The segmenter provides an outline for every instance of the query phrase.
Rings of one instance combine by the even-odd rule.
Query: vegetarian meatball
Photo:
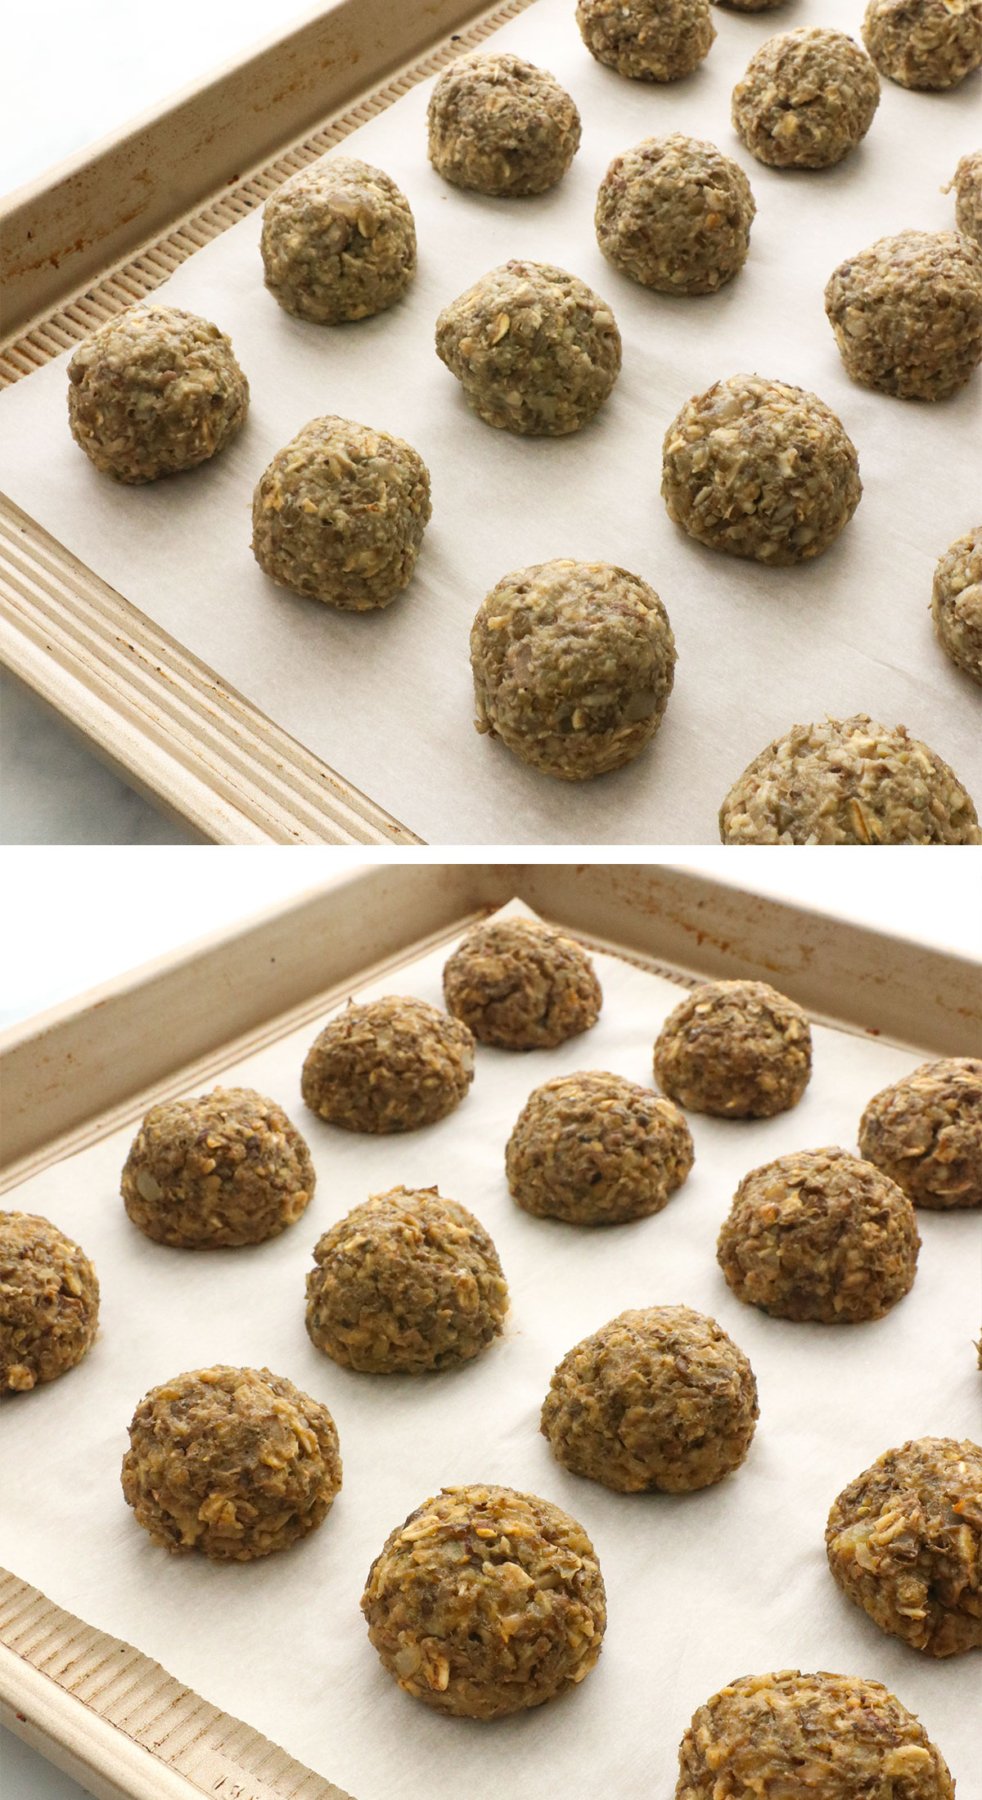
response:
[[[982,149],[963,156],[958,163],[952,181],[944,191],[948,193],[953,187],[956,195],[955,211],[957,229],[982,245]]]
[[[949,397],[971,378],[982,357],[982,247],[959,232],[907,231],[875,243],[837,266],[825,287],[825,309],[847,372],[856,383],[902,398],[933,401]]]
[[[442,975],[447,1009],[466,1024],[479,1042],[509,1050],[551,1049],[594,1026],[602,1007],[602,992],[590,957],[576,942],[537,920],[497,919],[473,927],[447,961]]]
[[[865,43],[880,72],[902,86],[915,89],[944,90],[957,85],[982,62],[982,0],[868,0],[862,28]]]
[[[261,246],[266,285],[287,312],[310,322],[333,325],[378,314],[400,299],[412,281],[416,266],[416,233],[410,203],[386,173],[354,157],[329,156],[301,170],[276,189],[264,206]]]
[[[237,433],[245,419],[249,398],[248,383],[236,360],[228,337],[209,321],[178,309],[154,304],[138,304],[109,319],[83,340],[69,361],[68,411],[71,434],[98,470],[129,484],[140,484],[195,467],[219,453]]]
[[[851,1324],[881,1317],[909,1292],[915,1278],[920,1241],[913,1207],[903,1191],[877,1168],[836,1147],[788,1154],[750,1172],[740,1184],[718,1240],[717,1257],[728,1284],[739,1299],[777,1317],[798,1321]]]
[[[796,1106],[810,1079],[812,1047],[808,1017],[798,1005],[762,982],[731,980],[700,984],[670,1013],[654,1045],[654,1074],[665,1093],[685,1109],[733,1118],[768,1117]]]
[[[879,80],[873,63],[853,39],[840,31],[821,28],[801,28],[768,40],[758,48],[732,95],[733,126],[744,144],[761,162],[780,168],[825,168],[840,162],[867,134],[880,100]]]
[[[476,52],[456,59],[437,81],[428,105],[429,158],[438,173],[455,185],[494,197],[537,195],[555,186],[566,172],[580,143],[580,117],[573,99],[550,73],[509,53]]]
[[[982,525],[956,540],[938,562],[933,581],[931,610],[935,629],[940,642],[952,661],[978,682],[982,683]]]
[[[543,1704],[582,1681],[598,1660],[606,1622],[604,1585],[595,1552],[583,1528],[565,1512],[543,1499],[500,1486],[449,1487],[424,1503],[391,1533],[371,1568],[361,1603],[372,1642],[386,1668],[406,1692],[442,1713],[486,1721]]]
[[[659,1212],[688,1175],[694,1160],[692,1138],[684,1118],[672,1102],[607,1071],[558,1076],[534,1090],[517,1120],[506,1149],[506,1171],[511,1194],[521,1208],[531,1214],[583,1225],[617,1224]]]
[[[872,1098],[864,1111],[858,1132],[862,1156],[885,1172],[917,1205],[941,1211],[982,1205],[982,1059],[956,1058],[928,1061]]]
[[[329,1022],[313,1043],[304,1062],[301,1085],[304,1102],[323,1119],[345,1130],[384,1134],[412,1130],[439,1121],[453,1111],[467,1093],[474,1073],[474,1037],[465,1025],[424,1002],[409,998],[388,997],[365,1004],[351,1004]]]
[[[78,1245],[41,1216],[17,1212],[0,1212],[0,1393],[32,1390],[37,1384],[54,1380],[81,1361],[97,1336],[100,1287],[94,1267]]]
[[[576,17],[585,46],[598,61],[626,77],[668,83],[690,74],[707,54],[716,35],[707,0],[577,0]]]
[[[675,133],[663,138],[649,138],[612,160],[599,190],[594,220],[600,247],[617,268],[641,284],[662,292],[696,295],[716,291],[736,275],[746,260],[756,207],[747,178],[740,167],[705,141]]]

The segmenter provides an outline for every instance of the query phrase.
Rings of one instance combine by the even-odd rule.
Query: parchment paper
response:
[[[580,42],[571,0],[539,0],[493,40],[555,70],[583,113],[583,146],[561,187],[539,200],[493,201],[447,187],[425,159],[426,82],[346,141],[343,149],[387,168],[409,195],[420,233],[420,274],[407,301],[381,318],[331,331],[291,320],[263,290],[257,212],[204,248],[160,292],[165,300],[207,314],[228,330],[252,385],[252,412],[242,437],[210,467],[145,489],[125,489],[98,475],[71,442],[65,422],[64,358],[0,395],[0,481],[16,501],[129,598],[328,763],[431,842],[714,842],[721,798],[752,756],[795,722],[865,710],[888,725],[903,721],[948,760],[982,806],[978,689],[939,649],[928,615],[933,565],[952,540],[978,522],[982,472],[978,379],[939,407],[895,401],[849,383],[822,308],[823,283],[842,257],[899,228],[951,228],[954,202],[939,191],[979,134],[980,74],[945,96],[908,93],[888,81],[865,145],[831,172],[772,172],[742,150],[729,123],[729,94],[756,46],[775,32],[810,23],[859,31],[863,0],[802,0],[774,15],[741,16],[713,8],[718,41],[691,79],[660,88],[623,80],[596,64]],[[607,559],[638,572],[662,593],[680,649],[676,688],[655,746],[626,771],[574,786],[538,775],[473,731],[467,633],[481,596],[508,570],[557,556]],[[701,548],[670,523],[659,494],[662,436],[681,403],[716,379],[747,368],[816,390],[839,414],[859,449],[865,493],[856,517],[830,552],[801,569],[770,571]],[[312,416],[333,411],[407,437],[432,469],[434,513],[414,582],[381,616],[342,616],[272,585],[249,553],[251,492],[270,455]],[[610,401],[589,429],[561,441],[519,439],[480,423],[431,347],[438,310],[483,273],[512,256],[557,262],[585,278],[612,304],[625,341],[624,369]],[[720,295],[689,300],[653,295],[611,269],[596,246],[592,222],[595,191],[611,156],[646,135],[674,130],[709,138],[746,167],[758,205],[748,266]]]
[[[95,1626],[129,1639],[210,1700],[249,1722],[361,1800],[552,1800],[597,1792],[616,1800],[664,1800],[674,1789],[677,1745],[695,1707],[736,1674],[784,1667],[821,1668],[883,1680],[925,1723],[957,1775],[959,1800],[982,1800],[977,1734],[978,1655],[937,1663],[882,1635],[836,1588],[824,1562],[823,1525],[834,1495],[883,1450],[919,1434],[978,1436],[980,1381],[972,1342],[980,1317],[978,1216],[919,1215],[923,1244],[915,1289],[883,1322],[833,1329],[774,1321],[734,1299],[715,1264],[715,1238],[739,1178],[751,1167],[796,1148],[853,1141],[860,1109],[871,1093],[913,1065],[909,1053],[828,1028],[815,1029],[815,1077],[798,1109],[770,1122],[742,1124],[692,1116],[695,1170],[661,1215],[624,1227],[591,1231],[526,1217],[507,1196],[502,1147],[528,1092],[553,1074],[596,1066],[648,1082],[652,1039],[681,992],[671,981],[602,955],[603,1017],[590,1035],[555,1052],[514,1055],[479,1048],[475,1085],[458,1113],[435,1127],[397,1139],[355,1138],[324,1125],[302,1107],[298,1078],[310,1028],[228,1071],[227,1080],[258,1086],[284,1102],[313,1148],[319,1185],[307,1215],[284,1236],[257,1251],[174,1252],[149,1243],[128,1222],[117,1192],[130,1129],[27,1182],[6,1204],[48,1216],[84,1244],[103,1283],[102,1333],[85,1362],[58,1383],[4,1403],[2,1562]],[[608,1589],[609,1626],[600,1663],[577,1692],[538,1711],[489,1726],[437,1717],[398,1690],[371,1649],[357,1604],[370,1563],[390,1529],[443,1483],[494,1480],[545,1495],[578,1516],[595,1542]],[[269,1366],[327,1403],[339,1425],[345,1484],[324,1526],[298,1548],[252,1565],[219,1567],[154,1548],[123,1502],[118,1481],[129,1419],[144,1390],[176,1372],[218,1361]],[[561,1470],[538,1431],[538,1413],[553,1367],[572,1344],[625,1307],[682,1302],[715,1315],[750,1357],[759,1382],[761,1419],[746,1465],[717,1487],[687,1497],[619,1496]],[[469,1367],[430,1378],[363,1377],[342,1371],[310,1345],[303,1326],[304,1279],[318,1235],[357,1202],[396,1183],[434,1185],[472,1208],[491,1231],[512,1288],[506,1336]],[[439,1002],[443,951],[422,958],[386,988]]]

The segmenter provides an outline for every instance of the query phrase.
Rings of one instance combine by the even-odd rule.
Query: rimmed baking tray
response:
[[[467,923],[514,897],[586,940],[685,986],[696,978],[741,974],[770,980],[801,1002],[819,1020],[923,1053],[969,1054],[982,1043],[982,990],[977,963],[713,882],[682,868],[512,865],[379,867],[340,877],[255,921],[191,947],[8,1033],[3,1041],[4,1159],[0,1187],[8,1190],[137,1118],[149,1102],[186,1089],[313,1021],[354,987],[395,973],[424,951],[449,943]],[[0,1576],[0,1718],[103,1800],[179,1800],[206,1793],[247,1800],[338,1800],[341,1791],[244,1723],[217,1709],[133,1646],[93,1629],[12,1573]]]

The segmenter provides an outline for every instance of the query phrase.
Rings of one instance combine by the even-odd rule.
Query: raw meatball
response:
[[[487,424],[521,434],[559,436],[578,430],[591,419],[611,392],[621,365],[621,338],[608,305],[581,280],[553,265],[513,261],[491,271],[440,313],[436,329],[436,353],[461,383],[468,403]]]
[[[868,132],[879,102],[879,80],[872,61],[851,37],[835,29],[801,28],[765,41],[752,57],[743,78],[735,86],[732,101],[732,122],[742,142],[761,162],[777,167],[824,168],[838,163]]]
[[[351,1004],[328,1024],[313,1043],[304,1062],[301,1085],[304,1102],[323,1119],[345,1130],[382,1134],[412,1130],[437,1122],[454,1110],[467,1093],[474,1074],[474,1037],[465,1025],[424,1002],[411,998],[388,997],[365,1004]]]
[[[387,174],[365,162],[346,156],[332,156],[300,170],[274,192],[264,206],[261,246],[266,285],[286,311],[302,319],[325,325],[357,320],[380,313],[400,299],[413,279],[416,266],[416,236],[412,211],[404,195]]]
[[[874,1096],[865,1109],[858,1132],[862,1155],[883,1170],[916,1204],[931,1209],[948,1210],[982,1205],[982,1060],[953,1058],[927,1062]]]
[[[573,1348],[556,1368],[542,1411],[541,1427],[558,1461],[571,1471],[620,1492],[688,1493],[717,1483],[746,1459],[758,1414],[756,1382],[748,1359],[714,1320],[685,1306],[626,1311]]]
[[[301,1216],[313,1195],[316,1177],[307,1144],[279,1106],[251,1089],[215,1089],[208,1095],[157,1104],[147,1114],[132,1145],[122,1172],[121,1191],[128,1216],[146,1236],[159,1243],[188,1249],[253,1245],[278,1235]]]
[[[476,52],[456,59],[437,81],[428,105],[429,157],[437,172],[454,185],[493,196],[525,196],[539,194],[556,185],[569,167],[581,140],[580,115],[571,97],[550,73],[513,55]]]
[[[654,1074],[662,1091],[688,1110],[732,1118],[767,1117],[792,1108],[800,1101],[810,1078],[812,1049],[808,1017],[798,1005],[763,982],[729,980],[700,984],[672,1011],[659,1033],[654,1049]]]
[[[620,270],[642,284],[662,292],[693,295],[716,291],[737,273],[747,258],[751,225],[756,209],[748,180],[741,169],[709,143],[676,133],[663,138],[649,138],[612,160],[600,188],[595,213],[596,232],[601,249]]]
[[[816,556],[828,548],[854,514],[862,493],[857,453],[836,414],[810,391],[755,375],[738,375],[719,381],[687,402],[670,426],[664,438],[662,492],[670,517],[692,536],[710,548],[784,567]]]
[[[742,1179],[718,1239],[717,1257],[728,1284],[739,1299],[777,1317],[798,1321],[850,1324],[881,1317],[909,1292],[915,1278],[920,1241],[913,1207],[903,1192],[876,1167],[836,1147],[787,1155],[754,1170]]]
[[[436,1188],[421,1191],[398,1187],[360,1204],[321,1237],[314,1251],[316,1267],[307,1276],[306,1328],[314,1344],[340,1365],[366,1373],[418,1373],[446,1368],[474,1358],[501,1332],[508,1303],[507,1286],[493,1242],[475,1217],[455,1201],[441,1197]]]
[[[907,231],[878,241],[838,266],[825,287],[825,308],[848,374],[858,383],[902,398],[932,400],[947,398],[970,379],[982,357],[982,248],[959,232]]]
[[[783,1800],[807,1794],[817,1800],[932,1800],[954,1800],[954,1785],[945,1762],[918,1720],[882,1685],[855,1677],[783,1671],[737,1679],[697,1710],[679,1749],[680,1772],[674,1800]]]
[[[124,1497],[153,1541],[177,1554],[197,1550],[214,1560],[248,1561],[286,1548],[321,1524],[342,1484],[337,1431],[328,1409],[270,1371],[219,1366],[182,1374],[151,1390],[138,1405],[129,1429],[131,1445],[121,1465]]]
[[[932,598],[932,616],[939,640],[952,661],[978,682],[982,682],[982,525],[958,539],[940,559],[934,575]]]
[[[0,1391],[30,1391],[36,1384],[54,1380],[81,1361],[95,1339],[98,1325],[99,1285],[94,1267],[79,1246],[42,1217],[16,1212],[0,1212]]]
[[[905,844],[982,843],[975,807],[949,766],[904,727],[886,728],[863,714],[842,721],[831,719],[807,726],[797,725],[762,751],[747,767],[724,799],[718,818],[723,843],[799,844]]]
[[[69,362],[68,412],[71,434],[97,468],[128,484],[139,484],[197,466],[222,450],[243,425],[249,401],[249,385],[237,362],[229,338],[209,321],[175,308],[140,304],[113,317],[85,338]]]
[[[501,919],[473,927],[450,957],[444,968],[443,983],[447,1009],[468,1026],[478,1041],[504,1050],[552,1049],[594,1026],[602,1007],[602,992],[590,957],[576,942],[546,925],[527,919]]]
[[[256,487],[253,502],[253,552],[263,571],[279,584],[343,610],[366,611],[387,606],[411,579],[431,510],[429,473],[419,454],[403,440],[333,415],[310,421],[287,446],[275,454]]]
[[[955,86],[982,63],[982,0],[869,0],[862,27],[865,44],[881,73],[907,88],[941,90]]]
[[[616,1224],[658,1213],[686,1178],[694,1161],[693,1141],[684,1118],[672,1102],[614,1074],[596,1071],[557,1077],[534,1090],[518,1118],[506,1148],[506,1169],[510,1192],[520,1207],[533,1215],[584,1225]]]
[[[594,1549],[583,1528],[564,1511],[541,1498],[498,1486],[447,1487],[414,1511],[389,1537],[372,1566],[361,1602],[371,1640],[384,1665],[406,1692],[449,1715],[487,1720],[543,1704],[581,1681],[597,1663],[606,1622],[604,1585]]]
[[[957,228],[964,234],[982,244],[982,149],[961,157],[952,181],[944,191],[955,189],[956,199],[955,211]]]
[[[639,577],[612,565],[560,559],[510,573],[485,597],[474,619],[470,639],[478,731],[500,739],[513,754],[543,773],[565,780],[583,780],[615,770],[637,757],[656,734],[672,690],[676,657],[674,636],[660,597]]]
[[[927,1437],[888,1451],[839,1494],[830,1512],[825,1533],[829,1567],[838,1585],[883,1631],[938,1659],[982,1647],[982,1448],[971,1441]]]
[[[584,43],[596,60],[629,78],[668,82],[690,74],[707,54],[716,35],[707,0],[578,0],[576,17]]]

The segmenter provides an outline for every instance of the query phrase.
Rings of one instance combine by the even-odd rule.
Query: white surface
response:
[[[358,133],[350,148],[386,166],[407,190],[420,223],[421,271],[408,300],[379,319],[327,333],[289,319],[262,290],[257,214],[223,235],[174,275],[165,298],[208,314],[229,330],[254,389],[250,420],[237,442],[213,464],[181,479],[129,491],[95,474],[64,431],[64,364],[51,364],[0,398],[0,467],[15,499],[313,750],[433,842],[714,842],[717,805],[746,762],[794,720],[865,709],[889,723],[901,719],[949,760],[970,790],[982,790],[977,689],[949,663],[933,638],[926,609],[936,556],[972,522],[982,471],[977,424],[979,379],[940,408],[903,405],[848,382],[821,307],[823,281],[842,256],[903,225],[950,226],[952,203],[939,192],[973,135],[979,76],[940,101],[887,84],[867,142],[834,171],[798,175],[764,169],[738,148],[728,122],[729,94],[753,47],[776,28],[773,18],[715,13],[719,40],[693,79],[656,92],[600,69],[582,47],[567,0],[541,0],[494,40],[551,65],[582,108],[585,141],[568,177],[550,196],[518,205],[448,191],[425,161],[426,83]],[[681,653],[674,696],[654,748],[619,775],[580,785],[553,784],[472,731],[467,631],[479,598],[507,569],[558,554],[606,558],[636,569],[661,591]],[[798,570],[770,571],[704,550],[671,526],[657,493],[661,435],[682,401],[720,375],[749,367],[812,387],[838,411],[858,446],[867,491],[855,519],[829,553]],[[343,617],[270,585],[249,554],[248,498],[267,459],[321,405],[407,436],[432,469],[436,512],[409,592],[379,617]],[[567,440],[521,440],[481,425],[431,351],[432,323],[442,304],[509,254],[558,261],[585,277],[612,303],[625,339],[625,368],[611,400],[591,427]],[[596,185],[612,153],[651,131],[679,128],[712,137],[747,166],[758,202],[749,264],[721,295],[688,302],[650,294],[615,273],[599,255],[590,222]],[[856,0],[813,0],[795,9],[795,23],[858,24]]]
[[[680,994],[676,986],[611,958],[598,958],[606,1005],[594,1032],[556,1052],[519,1057],[479,1050],[475,1087],[459,1112],[432,1129],[397,1140],[364,1140],[333,1131],[302,1111],[297,1082],[309,1028],[227,1073],[274,1093],[302,1123],[318,1164],[318,1194],[298,1227],[256,1252],[168,1253],[136,1234],[113,1198],[129,1130],[23,1185],[17,1203],[53,1217],[92,1253],[103,1282],[102,1335],[77,1372],[6,1407],[9,1463],[30,1475],[7,1497],[0,1558],[93,1624],[131,1639],[211,1700],[237,1713],[363,1800],[496,1800],[506,1782],[512,1800],[566,1796],[603,1765],[605,1789],[620,1799],[671,1791],[677,1742],[696,1704],[741,1670],[825,1666],[885,1681],[923,1720],[957,1775],[960,1800],[981,1800],[973,1717],[974,1658],[936,1664],[883,1635],[835,1590],[821,1549],[825,1512],[838,1489],[889,1444],[926,1433],[968,1435],[977,1429],[978,1217],[921,1215],[922,1261],[912,1294],[882,1322],[852,1329],[787,1325],[737,1303],[713,1261],[714,1236],[737,1181],[749,1166],[803,1145],[853,1140],[858,1112],[867,1094],[911,1065],[910,1056],[863,1038],[818,1029],[813,1082],[795,1112],[752,1125],[692,1118],[696,1169],[660,1216],[593,1234],[526,1217],[508,1199],[500,1161],[505,1137],[529,1090],[550,1075],[592,1064],[647,1081],[652,1034]],[[606,1578],[611,1619],[600,1665],[577,1692],[549,1708],[487,1728],[435,1716],[397,1691],[368,1646],[357,1605],[365,1571],[388,1530],[441,1482],[489,1478],[543,1493],[575,1513],[593,1537]],[[135,1525],[118,1494],[118,1470],[129,1413],[149,1384],[211,1360],[266,1362],[330,1405],[341,1435],[346,1485],[322,1531],[285,1556],[242,1568],[166,1558]],[[561,1471],[537,1431],[537,1411],[554,1363],[575,1340],[626,1305],[685,1302],[716,1315],[751,1357],[760,1385],[762,1419],[746,1467],[715,1489],[683,1498],[614,1495]],[[506,1337],[473,1365],[432,1380],[360,1377],[338,1369],[310,1346],[302,1325],[303,1276],[316,1235],[366,1194],[397,1182],[432,1184],[472,1205],[495,1237],[512,1290]],[[442,951],[399,978],[402,989],[438,1001]]]

